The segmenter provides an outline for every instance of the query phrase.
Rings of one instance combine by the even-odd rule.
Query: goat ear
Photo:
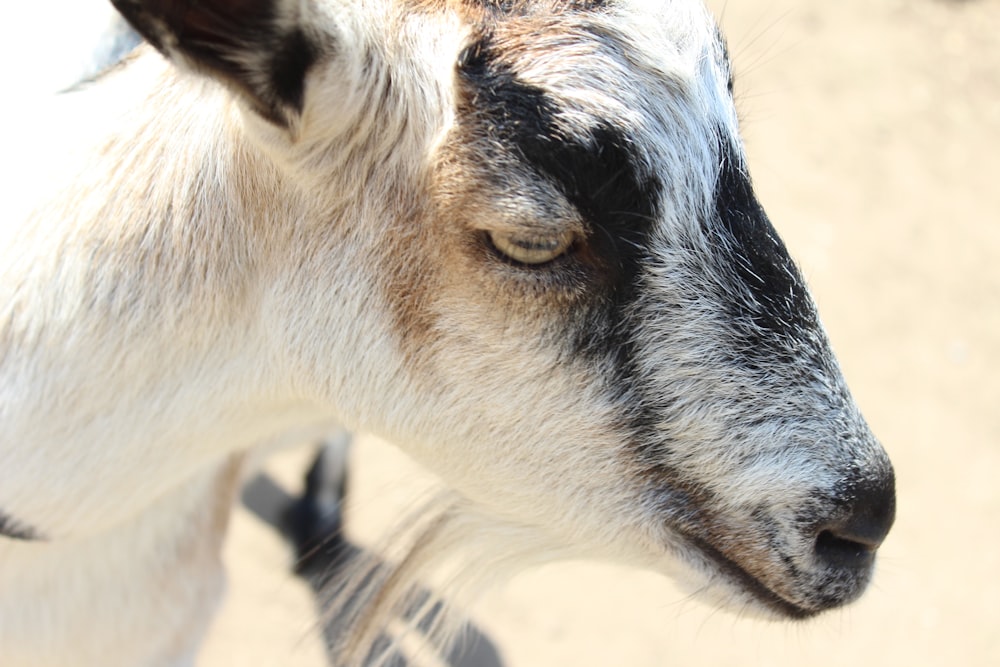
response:
[[[167,57],[180,65],[203,72],[221,81],[244,96],[261,115],[278,124],[287,125],[292,117],[302,110],[306,74],[321,52],[318,42],[310,39],[301,20],[303,0],[112,0],[113,4],[138,32]]]

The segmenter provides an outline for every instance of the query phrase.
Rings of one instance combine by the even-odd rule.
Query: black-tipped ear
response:
[[[193,68],[220,80],[246,97],[253,107],[266,118],[278,124],[287,124],[291,116],[302,110],[306,73],[316,60],[320,51],[319,45],[310,39],[301,17],[302,0],[112,0],[113,4],[134,27],[163,54],[180,65]]]

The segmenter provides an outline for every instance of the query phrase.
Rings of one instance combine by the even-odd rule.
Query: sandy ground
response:
[[[806,274],[853,391],[898,468],[898,524],[883,548],[874,587],[857,605],[806,624],[770,624],[735,618],[686,599],[670,582],[652,574],[578,562],[528,572],[472,609],[472,617],[506,665],[515,667],[625,665],[1000,665],[1000,380],[1000,8],[996,0],[949,2],[926,0],[736,0],[712,3],[730,38],[751,165],[762,201]],[[277,665],[296,667],[327,665],[315,626],[317,608],[310,588],[289,574],[290,553],[272,528],[241,508],[235,517],[225,555],[231,571],[231,591],[201,657],[200,667]],[[372,545],[390,525],[422,476],[388,445],[363,438],[354,453],[348,532],[358,543]],[[268,465],[270,475],[293,491],[308,452],[285,455]]]

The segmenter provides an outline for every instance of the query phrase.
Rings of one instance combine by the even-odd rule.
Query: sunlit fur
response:
[[[728,82],[730,68],[713,21],[693,0],[590,2],[393,1],[244,3],[268,20],[254,27],[254,55],[232,34],[211,53],[195,50],[158,14],[172,2],[118,2],[168,59],[147,48],[93,85],[5,127],[12,184],[0,237],[0,511],[34,530],[40,542],[0,542],[0,646],[26,664],[188,664],[218,592],[217,544],[225,522],[188,522],[194,497],[217,508],[233,494],[223,461],[263,440],[320,432],[334,421],[390,439],[438,474],[451,490],[416,525],[398,570],[356,570],[333,596],[334,611],[348,618],[344,661],[360,661],[389,618],[412,605],[407,589],[452,553],[478,558],[475,575],[495,580],[517,567],[564,556],[590,556],[647,567],[681,579],[716,603],[786,617],[806,616],[856,599],[871,576],[871,564],[836,567],[815,556],[817,534],[876,495],[881,536],[891,522],[892,469],[849,396],[798,274],[751,195]],[[506,261],[487,241],[490,231],[576,233],[573,252],[539,268]],[[91,545],[71,569],[59,566],[76,545]],[[103,620],[120,614],[137,622],[126,632]],[[283,49],[280,62],[262,57],[260,42]],[[302,70],[302,89],[274,76]],[[167,604],[177,585],[193,594]],[[243,24],[222,20],[205,35]]]

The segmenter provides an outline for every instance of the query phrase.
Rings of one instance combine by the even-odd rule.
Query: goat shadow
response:
[[[357,557],[365,555],[365,550],[344,538],[337,525],[327,535],[320,548],[312,549],[307,558],[299,560],[295,573],[310,585],[318,609],[322,609],[324,585],[335,577],[344,564]],[[244,486],[241,497],[242,504],[254,515],[290,540],[294,547],[295,541],[289,521],[289,512],[295,507],[297,500],[265,474],[259,474]],[[461,639],[444,655],[434,656],[443,664],[453,667],[503,667],[503,661],[494,643],[480,630],[469,623]],[[336,657],[332,651],[341,632],[336,617],[323,624],[324,642],[331,667],[336,666]],[[385,664],[389,667],[417,667],[416,661],[412,662],[396,651]],[[436,611],[433,611],[416,626],[415,632],[425,632]],[[379,642],[387,642],[390,638],[383,636]],[[431,595],[430,591],[422,591],[421,595]]]

